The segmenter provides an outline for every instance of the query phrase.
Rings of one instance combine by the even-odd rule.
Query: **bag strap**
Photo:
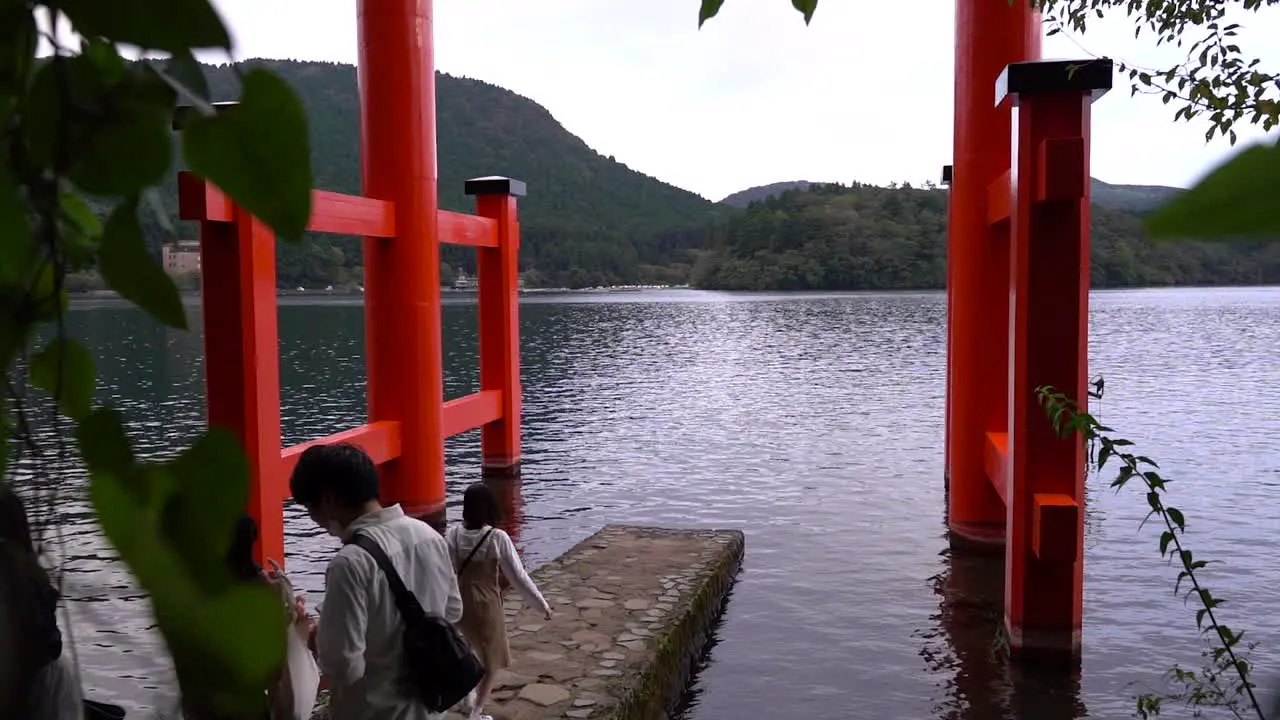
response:
[[[484,535],[471,552],[458,568],[457,575],[461,576],[463,572],[481,547],[482,547],[494,529],[491,527]]]
[[[418,599],[405,585],[401,577],[380,545],[370,537],[362,533],[355,533],[347,542],[358,546],[371,555],[386,577],[398,608],[401,614],[405,619],[426,614]]]

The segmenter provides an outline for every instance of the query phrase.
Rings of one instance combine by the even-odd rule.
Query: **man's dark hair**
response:
[[[496,495],[491,488],[483,483],[474,483],[464,491],[462,515],[464,527],[471,530],[478,529],[486,525],[497,526],[501,519],[501,512],[499,503]]]
[[[378,474],[374,462],[363,450],[351,444],[313,445],[301,454],[290,478],[290,491],[295,501],[309,508],[317,505],[325,494],[331,495],[337,504],[350,509],[358,509],[368,502],[379,498],[380,491]]]

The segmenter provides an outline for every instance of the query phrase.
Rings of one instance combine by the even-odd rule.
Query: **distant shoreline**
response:
[[[636,292],[659,290],[691,289],[687,286],[658,286],[628,286],[585,288],[526,288],[519,291],[521,295],[548,294],[594,294]],[[276,294],[276,298],[290,298],[297,297],[346,299],[363,297],[365,293],[351,290],[295,290],[279,289]],[[91,290],[79,292],[69,293],[69,301],[123,300],[119,294],[112,290]],[[476,289],[441,288],[441,297],[466,297],[479,295]],[[201,299],[201,293],[197,290],[184,290],[179,292],[183,299],[188,301]]]
[[[656,291],[690,291],[741,296],[781,296],[791,295],[800,296],[911,294],[945,293],[945,288],[853,290],[807,290],[785,291],[755,290],[721,290],[697,288],[686,285],[605,288],[537,288],[521,290],[521,296],[554,295],[610,295]],[[1101,293],[1168,290],[1230,290],[1273,289],[1280,285],[1251,284],[1247,285],[1167,285],[1093,288],[1090,293]],[[331,299],[335,301],[349,301],[364,296],[359,292],[282,290],[277,293],[277,298]],[[70,293],[69,299],[72,306],[90,304],[99,301],[127,303],[116,292],[107,290]],[[457,290],[450,288],[441,290],[441,298],[456,299],[477,296],[476,290]],[[198,291],[184,291],[180,294],[186,304],[198,304],[202,299]]]

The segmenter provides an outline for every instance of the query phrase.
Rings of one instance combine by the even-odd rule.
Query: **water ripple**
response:
[[[1169,590],[1175,572],[1156,559],[1154,531],[1136,531],[1146,506],[1139,494],[1106,492],[1105,481],[1091,481],[1088,525],[1084,670],[1081,678],[1038,677],[1004,665],[990,654],[999,571],[946,553],[941,524],[945,306],[942,294],[768,295],[665,292],[532,298],[522,305],[526,457],[524,482],[507,499],[519,518],[513,532],[529,564],[543,563],[607,522],[744,528],[749,538],[744,574],[681,716],[695,720],[821,716],[881,718],[1119,717],[1129,714],[1131,682],[1156,682],[1163,667],[1197,659],[1190,612]],[[1280,560],[1269,548],[1280,520],[1272,495],[1280,480],[1280,362],[1280,290],[1239,289],[1094,293],[1091,371],[1108,379],[1101,416],[1161,461],[1188,516],[1197,554],[1230,560],[1205,575],[1217,592],[1230,598],[1230,622],[1265,643],[1259,666],[1274,665],[1277,635],[1262,623],[1279,609],[1273,587]],[[138,708],[171,705],[173,679],[143,597],[94,526],[78,468],[60,468],[62,539],[55,540],[74,620],[74,642],[92,692]],[[72,313],[72,330],[95,348],[102,393],[125,412],[142,456],[163,458],[201,429],[205,412],[199,335],[166,331],[116,303],[97,303]],[[363,312],[356,302],[287,302],[280,309],[280,357],[285,441],[293,444],[364,422]],[[313,606],[321,600],[323,565],[338,545],[292,506],[285,506],[289,568]],[[475,305],[450,301],[445,308],[446,395],[454,398],[477,387]],[[448,442],[450,503],[479,475],[478,438],[474,431]]]

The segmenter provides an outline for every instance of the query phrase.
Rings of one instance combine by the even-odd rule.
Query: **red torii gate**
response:
[[[257,558],[283,560],[283,504],[288,496],[287,479],[298,456],[309,444],[345,441],[363,447],[379,465],[385,502],[400,502],[411,516],[438,519],[445,506],[445,438],[481,427],[484,475],[512,477],[519,473],[521,397],[519,354],[517,197],[525,195],[525,183],[497,176],[467,180],[464,192],[477,197],[476,216],[441,210],[438,205],[431,0],[361,0],[358,7],[363,197],[313,190],[309,231],[364,236],[368,423],[303,445],[283,449],[281,435],[275,239],[270,230],[209,183],[186,171],[179,176],[180,217],[201,222],[202,303],[209,424],[232,428],[243,442],[252,469],[248,510],[261,527]],[[439,245],[442,241],[477,248],[481,390],[446,403],[443,392]]]
[[[1079,657],[1082,606],[1084,453],[1080,444],[1058,439],[1036,405],[1034,388],[1048,383],[1086,399],[1090,102],[1111,87],[1111,61],[1039,62],[1040,19],[1023,0],[957,0],[955,165],[943,174],[951,185],[948,254],[948,352],[946,461],[952,546],[1002,549],[1005,557],[1005,616],[1013,650],[1023,653]],[[362,197],[315,191],[309,230],[364,236],[369,423],[314,442],[348,441],[363,446],[381,466],[385,498],[422,517],[442,510],[444,497],[444,438],[481,426],[485,473],[514,476],[519,470],[521,393],[519,366],[516,197],[524,195],[523,182],[498,177],[467,181],[466,193],[478,196],[477,216],[438,209],[431,0],[359,0]],[[249,510],[262,527],[258,557],[283,558],[284,481],[303,446],[281,446],[274,239],[265,227],[202,180],[185,172],[180,178],[181,217],[200,221],[209,423],[233,428],[245,444],[252,468]],[[440,241],[478,247],[482,390],[448,403],[443,398],[439,265]]]
[[[1026,0],[957,0],[954,166],[943,170],[951,189],[949,213],[946,450],[949,528],[953,549],[1003,552],[1005,564],[1004,616],[1012,650],[1019,655],[1076,661],[1080,654],[1083,587],[1083,523],[1086,458],[1081,442],[1058,438],[1034,397],[1037,386],[1052,385],[1086,402],[1090,191],[1089,152],[1091,103],[1112,87],[1111,60],[1040,61],[1041,19]]]

